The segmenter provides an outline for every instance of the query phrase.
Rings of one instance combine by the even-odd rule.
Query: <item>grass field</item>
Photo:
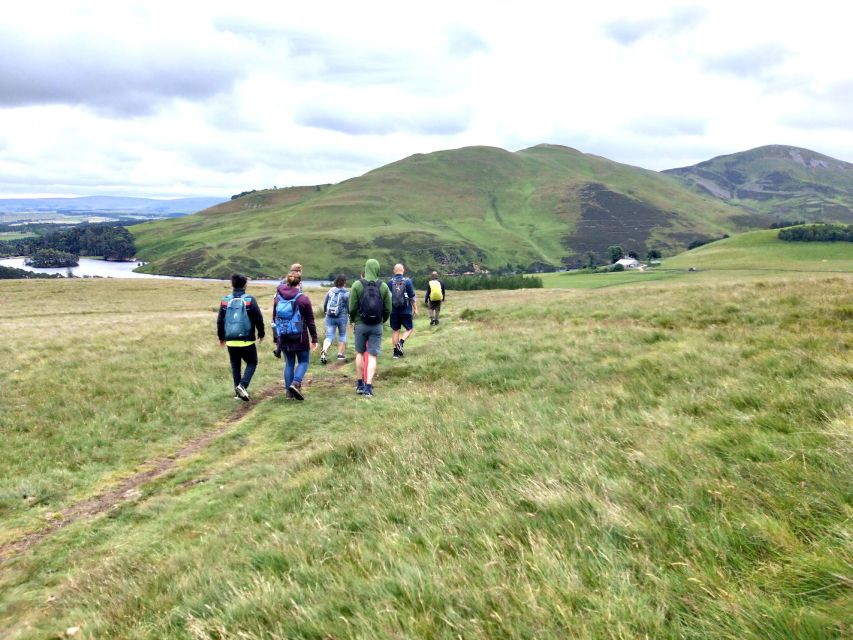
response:
[[[391,361],[387,338],[372,401],[355,397],[352,366],[312,366],[304,404],[285,402],[278,384],[279,364],[264,347],[249,409],[231,399],[227,361],[212,333],[220,284],[173,281],[2,282],[2,395],[0,474],[0,638],[55,638],[70,626],[81,627],[79,638],[844,638],[853,635],[853,275],[823,274],[740,279],[733,273],[728,281],[676,279],[603,289],[514,291],[511,305],[503,292],[449,292],[443,324],[431,329],[421,317],[404,359]],[[97,497],[158,465],[165,469],[97,508]],[[217,434],[202,446],[181,448],[207,433]],[[265,303],[273,289],[254,288]]]
[[[0,241],[17,240],[32,237],[37,234],[25,232],[0,232]]]

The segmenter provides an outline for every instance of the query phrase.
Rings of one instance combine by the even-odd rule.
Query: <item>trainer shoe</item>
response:
[[[362,379],[357,381],[356,389],[356,393],[360,395],[364,394],[365,385]]]
[[[339,353],[337,356],[337,360],[340,361],[345,361],[346,359],[346,358],[345,354]]]
[[[238,384],[235,388],[235,392],[244,402],[248,402],[250,400],[250,396],[245,388],[242,384]]]
[[[320,356],[320,361],[323,365],[327,364],[327,354],[325,350],[322,350]]]
[[[394,345],[393,354],[392,358],[396,359],[400,358],[402,355],[402,353],[398,345]]]
[[[294,382],[290,385],[289,389],[291,392],[293,398],[300,401],[304,400],[304,397],[301,391],[301,386],[302,386],[301,382]]]
[[[404,357],[404,342],[402,339],[398,344],[398,349],[400,357]]]
[[[374,397],[373,389],[373,385],[371,384],[366,384],[364,388],[363,394],[363,397],[370,398]]]

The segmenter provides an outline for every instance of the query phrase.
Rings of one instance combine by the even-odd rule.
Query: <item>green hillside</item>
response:
[[[743,152],[717,157],[693,166],[668,170],[664,172],[677,178],[698,192],[710,195],[740,207],[749,215],[767,219],[853,223],[853,165],[807,149],[780,145],[769,145]]]
[[[853,272],[853,242],[786,242],[778,239],[779,230],[762,230],[740,234],[696,248],[664,261],[664,267],[668,269],[690,268],[718,270],[776,270],[799,271],[830,271]]]
[[[254,276],[278,277],[292,261],[304,263],[307,277],[325,277],[337,270],[356,274],[367,256],[377,257],[385,267],[402,260],[413,271],[516,268],[530,269],[540,265],[568,265],[584,263],[589,250],[603,257],[608,245],[616,243],[641,252],[653,246],[671,253],[697,238],[713,237],[738,228],[740,211],[713,198],[692,193],[674,178],[555,145],[541,145],[513,153],[492,147],[473,147],[413,156],[335,185],[257,192],[185,218],[134,226],[140,258],[148,262],[147,271],[167,274],[224,277],[236,269]]]

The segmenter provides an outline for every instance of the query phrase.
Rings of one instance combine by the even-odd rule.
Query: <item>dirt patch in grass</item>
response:
[[[251,402],[240,404],[224,422],[186,442],[181,448],[169,455],[147,461],[139,466],[140,470],[130,476],[117,485],[89,498],[72,504],[56,514],[43,528],[0,546],[0,563],[24,552],[34,545],[58,530],[85,518],[90,518],[108,511],[119,505],[135,499],[141,495],[141,487],[167,474],[181,461],[198,453],[212,442],[229,431],[261,402],[282,393],[281,385],[277,384],[265,389],[255,396]]]

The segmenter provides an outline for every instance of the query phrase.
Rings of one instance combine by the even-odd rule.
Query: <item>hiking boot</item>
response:
[[[368,384],[370,385],[365,385],[362,395],[364,396],[362,397],[370,398],[374,397],[373,388],[373,384]]]
[[[363,380],[358,380],[357,382],[356,389],[356,393],[360,395],[364,393],[365,386]]]
[[[293,398],[300,401],[304,400],[304,397],[301,391],[302,386],[301,382],[294,382],[290,385],[289,390],[291,393]]]
[[[250,400],[250,396],[245,388],[242,384],[238,384],[235,388],[235,392],[238,397],[245,402],[247,402]]]
[[[287,388],[285,394],[285,396],[286,400],[290,400],[294,399],[294,397],[290,388]]]
[[[337,356],[337,360],[340,361],[344,361],[346,360],[346,356],[342,353],[339,353]]]
[[[402,355],[402,353],[398,346],[399,345],[394,345],[393,352],[393,358],[396,359],[400,358]]]
[[[322,350],[320,356],[320,361],[323,365],[327,364],[327,354],[325,350]]]
[[[402,339],[398,344],[398,349],[400,357],[404,357],[404,342]]]

